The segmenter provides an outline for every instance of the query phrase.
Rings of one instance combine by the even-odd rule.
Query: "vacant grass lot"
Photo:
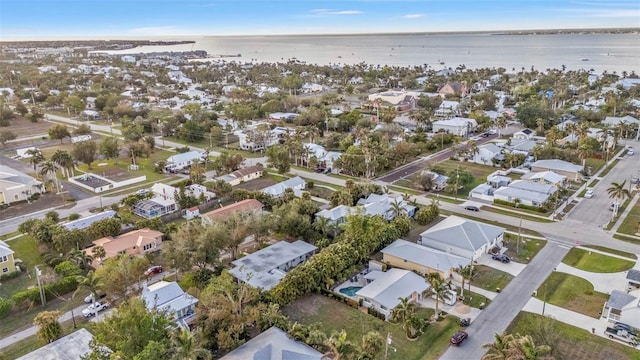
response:
[[[636,203],[630,210],[626,217],[621,224],[617,231],[619,233],[630,235],[636,235],[640,229],[640,204]]]
[[[389,359],[420,360],[438,359],[448,347],[450,337],[459,328],[456,317],[447,316],[443,321],[429,324],[424,334],[415,341],[408,341],[400,324],[386,322],[362,312],[336,300],[320,295],[312,294],[304,297],[285,307],[282,311],[289,316],[290,321],[296,321],[306,325],[319,322],[323,331],[329,335],[334,331],[346,330],[348,340],[356,344],[361,344],[362,336],[370,331],[376,331],[385,337],[387,333],[391,334],[393,341],[392,346],[398,350]],[[433,311],[421,309],[419,313],[425,317],[429,316]],[[382,359],[385,354],[381,354],[377,359]]]
[[[600,318],[599,313],[602,309],[603,305],[608,299],[610,295],[594,291],[593,285],[588,281],[582,278],[569,274],[558,272],[553,272],[537,290],[537,298],[544,301],[545,299],[548,303],[595,318]]]
[[[470,283],[475,286],[491,291],[496,291],[496,289],[504,289],[513,278],[513,276],[505,272],[483,265],[474,266],[475,275]]]
[[[540,315],[524,312],[520,312],[508,327],[506,332],[532,336],[536,345],[546,344],[552,346],[552,352],[549,357],[543,357],[543,359],[571,360],[578,359],[635,360],[640,360],[640,352],[630,347],[590,333],[586,330],[575,327]],[[534,324],[547,323],[546,327]]]
[[[78,167],[81,171],[86,172],[94,173],[103,177],[103,173],[109,178],[108,174],[113,173],[120,173],[129,175],[128,178],[131,178],[146,175],[146,180],[148,182],[161,180],[168,176],[155,171],[155,163],[162,160],[163,161],[175,154],[170,152],[156,149],[150,156],[149,158],[136,158],[136,163],[139,167],[139,170],[129,170],[130,159],[126,158],[120,158],[116,161],[112,159],[108,160],[94,161],[90,170],[86,164],[80,164]],[[117,178],[124,178],[123,174]],[[106,164],[102,166],[98,166],[98,164]]]
[[[591,252],[583,249],[576,248],[572,248],[563,260],[564,263],[570,266],[586,271],[600,273],[612,273],[625,271],[631,269],[635,263],[631,261],[605,255],[595,252]]]
[[[506,255],[510,257],[515,261],[521,263],[529,263],[546,244],[546,240],[523,237],[522,236],[518,245],[518,235],[507,233],[504,236],[504,245],[508,248]]]

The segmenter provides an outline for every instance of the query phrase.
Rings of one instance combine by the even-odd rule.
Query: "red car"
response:
[[[458,331],[451,337],[450,342],[452,345],[459,346],[463,341],[467,339],[468,335],[465,331]]]
[[[163,272],[163,267],[161,266],[153,266],[146,270],[144,273],[145,276],[149,276],[153,274],[158,274]]]

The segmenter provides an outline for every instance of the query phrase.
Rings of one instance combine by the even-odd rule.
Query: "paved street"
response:
[[[559,263],[569,250],[568,247],[549,242],[520,274],[513,280],[507,286],[472,323],[466,330],[470,337],[459,347],[450,347],[440,359],[444,360],[479,359],[487,352],[481,345],[493,342],[493,333],[501,333],[506,329],[513,319],[525,306],[533,293],[544,281]]]

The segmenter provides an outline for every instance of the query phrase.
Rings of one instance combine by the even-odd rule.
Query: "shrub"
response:
[[[68,261],[64,261],[59,264],[55,266],[54,271],[59,275],[64,277],[80,275],[82,271],[76,264],[72,262],[67,260]]]
[[[313,189],[314,187],[314,182],[312,181],[307,181],[306,185],[308,189]]]
[[[69,221],[73,221],[79,219],[81,216],[80,215],[76,213],[73,213],[69,215],[68,218]]]
[[[1,275],[0,276],[0,281],[5,281],[16,278],[21,275],[21,272],[19,271],[15,271],[7,274]]]
[[[7,315],[7,314],[13,307],[13,300],[9,299],[0,298],[0,318],[2,318]]]
[[[537,212],[544,213],[546,210],[544,206],[540,206],[540,207],[521,204],[522,203],[516,204],[515,202],[511,202],[498,199],[494,199],[494,203],[509,206],[516,208],[535,211]]]

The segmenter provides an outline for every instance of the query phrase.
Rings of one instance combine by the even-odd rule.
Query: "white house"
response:
[[[293,189],[296,196],[299,196],[306,186],[305,180],[298,176],[288,179],[279,183],[273,185],[260,190],[264,193],[270,195],[274,197],[280,197],[284,195],[286,189],[290,188]]]
[[[234,277],[252,286],[266,291],[276,286],[289,270],[304,262],[314,254],[318,247],[301,240],[291,243],[284,241],[280,241],[246,256],[232,262],[233,267],[229,272]]]
[[[471,132],[475,130],[477,123],[474,119],[458,117],[453,118],[444,120],[439,120],[432,123],[432,131],[435,133],[442,131],[464,137],[471,133]]]
[[[443,100],[438,108],[434,111],[434,115],[438,117],[447,117],[453,115],[458,115],[459,102],[455,101]]]
[[[511,186],[497,188],[493,193],[494,200],[499,200],[511,203],[518,203],[529,206],[541,207],[548,201],[551,195],[547,193],[536,191],[521,187],[513,187]],[[530,184],[534,184],[545,185],[533,182],[524,182]]]
[[[504,228],[499,227],[458,217],[453,215],[448,217],[444,220],[420,234],[419,244],[433,248],[465,258],[476,260],[483,254],[488,252],[491,248],[502,245]]]
[[[552,171],[545,171],[541,172],[531,172],[526,174],[521,177],[526,180],[548,184],[553,185],[557,187],[564,187],[567,182],[567,177],[559,174]]]
[[[94,223],[101,220],[112,218],[116,215],[116,212],[112,210],[107,210],[102,212],[90,215],[86,217],[80,218],[79,219],[59,224],[68,230],[78,229],[82,230],[87,228]]]
[[[251,339],[242,345],[221,358],[221,360],[318,360],[327,359],[324,355],[313,348],[292,338],[287,332],[283,331],[276,327],[271,328]]]
[[[362,300],[362,305],[375,310],[384,315],[387,321],[390,317],[393,310],[400,302],[399,298],[408,299],[413,302],[421,299],[423,295],[430,287],[429,283],[421,276],[411,271],[400,269],[391,269],[386,272],[374,270],[365,275],[368,284],[355,293],[355,297],[358,301]]]
[[[181,327],[187,329],[189,328],[189,323],[195,318],[195,306],[200,300],[183,291],[176,282],[158,281],[160,282],[145,286],[141,296],[148,310],[156,310],[166,312],[171,318],[175,322]]]
[[[165,172],[176,172],[180,171],[189,167],[194,163],[202,161],[205,157],[205,153],[195,150],[187,152],[170,156],[166,161],[164,168]]]
[[[151,188],[151,192],[153,193],[154,197],[161,198],[165,200],[169,200],[175,202],[176,192],[178,192],[178,188],[162,183],[155,183]]]
[[[629,325],[635,328],[640,328],[640,290],[636,290],[629,292],[629,293],[613,289],[608,300],[604,305],[602,313],[602,317],[606,318],[610,322],[621,322]]]
[[[525,128],[525,129],[515,132],[512,136],[513,139],[520,140],[531,140],[536,134],[536,132],[528,128]]]
[[[10,204],[19,201],[25,201],[33,194],[45,192],[44,184],[36,179],[21,172],[4,165],[0,165],[0,204]]]
[[[375,216],[379,215],[386,219],[385,220],[390,221],[401,214],[403,214],[411,218],[415,215],[417,208],[409,204],[404,199],[402,195],[394,196],[389,196],[389,194],[384,194],[380,195],[376,194],[371,194],[366,198],[358,199],[357,205],[361,207],[365,215]],[[398,210],[401,213],[397,213]]]
[[[543,160],[539,160],[531,164],[531,171],[534,172],[552,171],[558,174],[565,176],[569,179],[575,180],[579,180],[580,176],[580,172],[583,170],[583,166],[574,164],[563,160],[555,159],[547,159]]]
[[[477,147],[477,153],[474,153],[470,161],[478,164],[489,165],[493,165],[493,158],[501,158],[501,153],[502,149],[496,145],[491,143],[487,143]]]
[[[391,266],[416,272],[423,275],[434,272],[440,273],[443,278],[447,279],[454,274],[455,270],[470,264],[471,260],[469,258],[465,258],[421,245],[401,239],[399,239],[380,251],[383,255],[383,262]]]

